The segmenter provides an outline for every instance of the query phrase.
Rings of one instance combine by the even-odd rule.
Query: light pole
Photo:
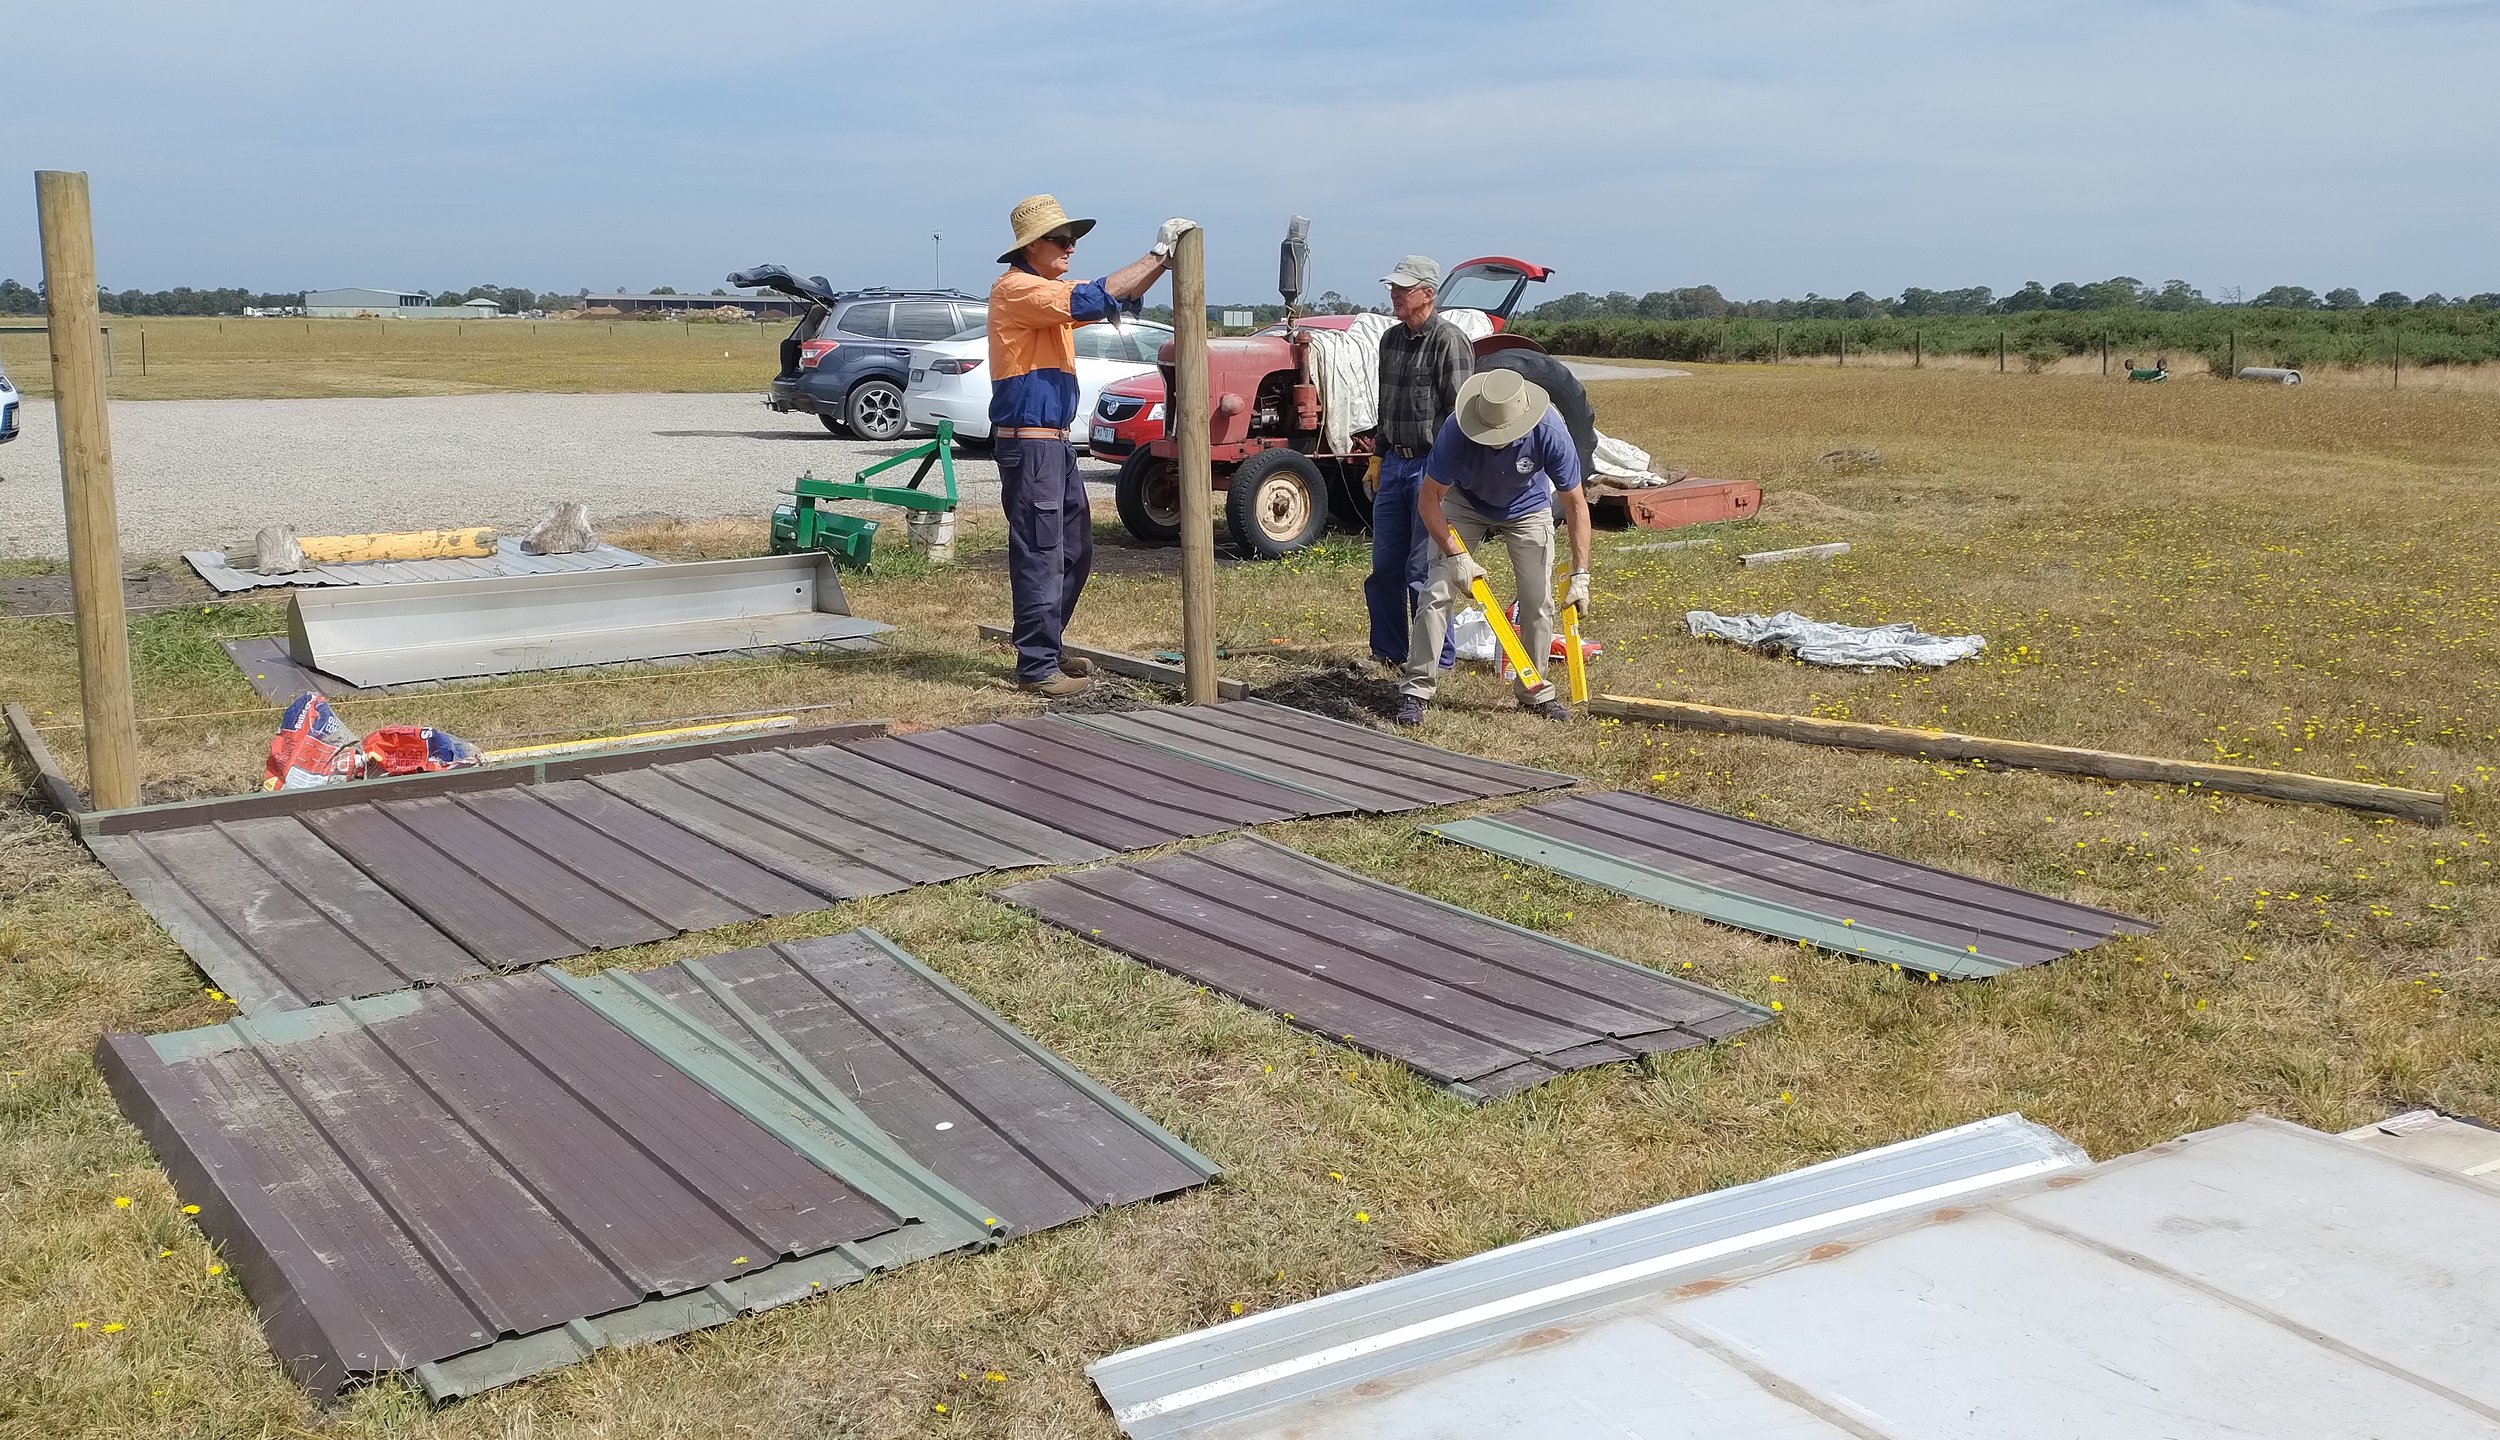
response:
[[[933,251],[933,288],[943,289],[941,252],[942,246],[942,232],[932,231]]]

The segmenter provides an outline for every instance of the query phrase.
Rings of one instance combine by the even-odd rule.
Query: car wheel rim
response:
[[[1281,542],[1299,538],[1307,528],[1311,515],[1310,491],[1295,477],[1280,476],[1263,482],[1256,497],[1256,512],[1262,532],[1270,539]]]
[[[899,394],[885,387],[878,387],[863,394],[860,408],[863,420],[867,427],[882,433],[898,429],[903,420]]]

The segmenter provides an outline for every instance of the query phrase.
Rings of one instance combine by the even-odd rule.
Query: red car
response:
[[[1370,436],[1359,436],[1346,456],[1321,453],[1315,427],[1302,425],[1290,400],[1300,363],[1281,322],[1245,337],[1209,341],[1212,454],[1216,489],[1228,493],[1227,518],[1235,542],[1247,553],[1272,558],[1305,547],[1324,533],[1332,517],[1356,529],[1368,523],[1372,458]],[[1105,386],[1089,423],[1092,454],[1123,461],[1117,497],[1124,527],[1142,543],[1170,543],[1177,537],[1178,491],[1166,421],[1167,379],[1171,358],[1167,345],[1161,371]],[[1502,334],[1529,284],[1545,281],[1550,269],[1508,257],[1479,257],[1453,267],[1436,293],[1439,309],[1479,309],[1490,317],[1495,334],[1477,345],[1479,354],[1512,347],[1536,348],[1531,341]],[[1313,316],[1293,321],[1298,330],[1345,329],[1352,316]],[[1231,485],[1238,471],[1250,482],[1236,493]]]

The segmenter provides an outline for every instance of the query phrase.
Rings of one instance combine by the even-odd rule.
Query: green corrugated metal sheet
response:
[[[1962,952],[1850,922],[1841,921],[1665,873],[1490,819],[1472,819],[1426,828],[1426,833],[1552,870],[1618,893],[1757,933],[1805,942],[1842,955],[1896,963],[1910,969],[1954,979],[1988,978],[2015,967],[1970,949]]]

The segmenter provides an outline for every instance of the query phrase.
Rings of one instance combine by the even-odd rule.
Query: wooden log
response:
[[[1743,554],[1738,557],[1741,564],[1749,567],[1806,558],[1828,558],[1850,553],[1851,547],[1848,542],[1833,542],[1824,544],[1780,550]]]
[[[493,527],[471,527],[454,529],[301,537],[297,542],[306,565],[488,557],[495,555],[499,536]]]
[[[108,417],[105,372],[87,176],[82,172],[38,171],[35,176],[45,281],[49,340],[90,787],[97,805],[108,808],[134,806],[138,797],[138,754]]]
[[[88,809],[86,800],[69,780],[24,708],[18,702],[6,702],[0,709],[11,739],[35,777],[39,792],[50,808],[64,815],[73,816]]]
[[[1174,362],[1171,422],[1178,472],[1182,566],[1181,602],[1186,701],[1192,705],[1216,703],[1220,687],[1216,672],[1213,582],[1212,492],[1206,310],[1203,265],[1203,231],[1192,227],[1178,238],[1172,257]]]
[[[2446,798],[2436,793],[2300,773],[2135,755],[1939,731],[1735,709],[1684,701],[1605,695],[1590,702],[1590,713],[1729,734],[1759,735],[1808,743],[1943,759],[1971,760],[2035,770],[2247,794],[2293,802],[2331,805],[2437,825],[2444,822]]]
[[[1063,654],[1087,660],[1103,670],[1186,690],[1187,674],[1183,667],[1128,654],[1063,642]],[[1214,699],[1237,700],[1250,698],[1251,686],[1237,679],[1216,676]],[[1003,627],[981,623],[976,630],[982,639],[1012,646],[1012,632]]]

